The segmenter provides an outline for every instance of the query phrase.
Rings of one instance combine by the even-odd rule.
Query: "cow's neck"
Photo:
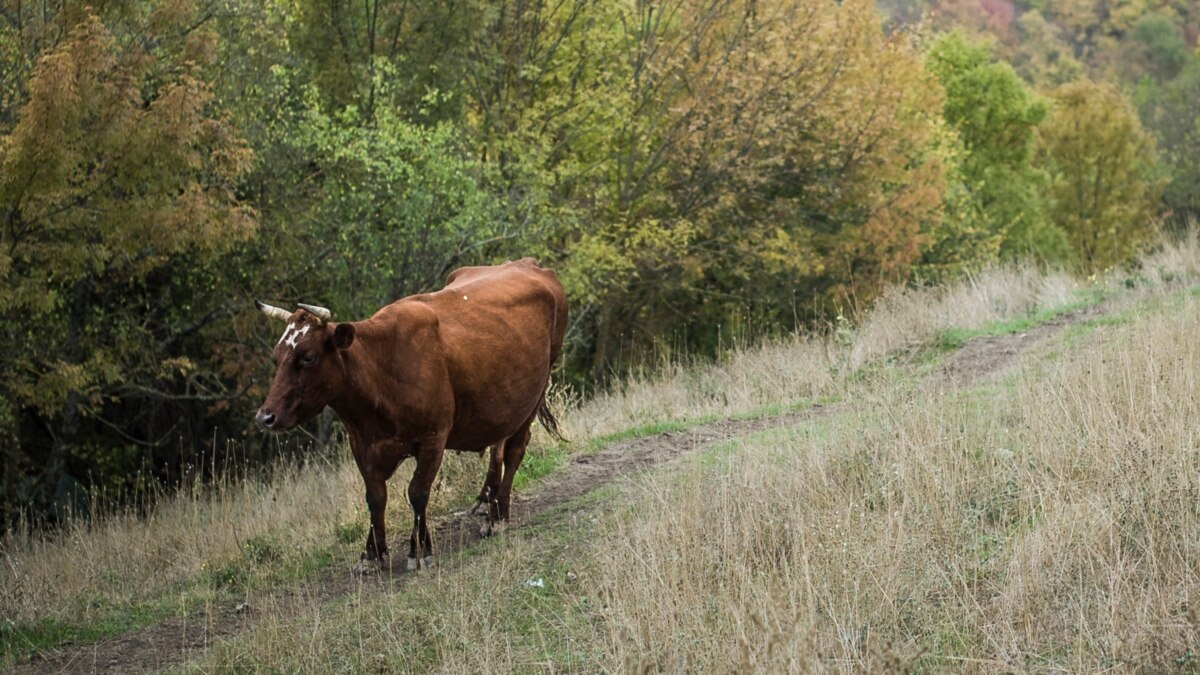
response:
[[[377,337],[365,323],[356,323],[356,336],[354,342],[342,353],[343,365],[343,381],[329,405],[352,433],[364,436],[365,441],[378,434],[388,434],[388,430],[373,428],[379,425],[381,408],[387,405],[385,392],[380,389],[386,381],[370,376],[377,373],[379,360],[373,352],[378,348]]]

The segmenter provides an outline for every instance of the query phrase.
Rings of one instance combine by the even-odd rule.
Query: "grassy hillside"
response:
[[[1092,671],[1108,668],[1193,669],[1198,625],[1194,603],[1200,529],[1200,395],[1200,294],[1192,291],[1122,324],[1091,335],[1052,362],[1029,358],[1018,371],[988,384],[958,390],[882,378],[848,413],[743,439],[670,475],[651,477],[631,489],[632,508],[603,537],[609,544],[596,551],[597,587],[607,611],[604,630],[610,657],[655,668],[709,670],[736,664],[777,672],[786,667],[917,665],[1024,671],[1047,667]]]
[[[278,469],[272,480],[222,484],[168,498],[144,518],[126,513],[72,526],[54,538],[11,536],[0,544],[0,634],[4,663],[34,669],[70,658],[73,669],[171,666],[189,670],[430,670],[492,672],[555,670],[793,670],[906,667],[989,670],[1145,668],[1194,669],[1200,626],[1191,594],[1198,591],[1200,400],[1200,247],[1193,238],[1144,259],[1140,270],[1083,283],[1030,268],[1002,268],[951,287],[892,291],[859,326],[737,349],[713,365],[666,365],[562,412],[571,447],[552,446],[539,436],[521,494],[541,501],[534,517],[507,534],[442,556],[433,571],[358,581],[348,575],[367,526],[359,479],[350,460]],[[553,481],[586,463],[586,455],[637,437],[675,459],[627,478],[597,477],[593,490],[555,501]],[[443,514],[474,496],[485,467],[474,455],[448,458],[431,513]],[[727,419],[780,415],[751,433],[712,439]],[[110,648],[124,634],[159,646],[139,656]],[[393,500],[388,520],[401,538],[410,517],[402,500]]]

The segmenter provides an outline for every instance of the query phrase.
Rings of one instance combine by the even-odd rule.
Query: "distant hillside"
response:
[[[1163,200],[1180,224],[1200,215],[1200,92],[1200,51],[1196,50],[1200,30],[1200,4],[1186,0],[1070,0],[1058,3],[1039,0],[880,0],[876,4],[887,17],[890,30],[960,30],[991,42],[997,55],[1013,65],[1020,75],[1037,88],[1046,89],[1083,77],[1115,83],[1134,100],[1144,125],[1154,134],[1169,182]]]

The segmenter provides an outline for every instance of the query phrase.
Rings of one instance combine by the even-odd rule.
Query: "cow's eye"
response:
[[[314,364],[316,360],[315,354],[310,353],[302,356],[299,363],[303,366],[310,366]]]

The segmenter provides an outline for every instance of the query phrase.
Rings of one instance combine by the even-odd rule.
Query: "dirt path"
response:
[[[717,420],[680,431],[665,432],[610,444],[596,452],[572,457],[565,466],[542,479],[528,494],[514,497],[515,528],[519,528],[551,509],[619,479],[713,447],[729,440],[771,428],[790,427],[800,422],[850,410],[851,402],[819,405],[768,417]],[[136,672],[177,666],[219,641],[239,633],[254,621],[254,609],[226,607],[198,616],[171,619],[120,637],[87,644],[69,645],[16,667],[17,673]],[[1066,314],[1024,332],[974,339],[942,359],[934,375],[955,386],[965,386],[1002,373],[1021,356],[1065,328],[1114,311],[1111,305],[1097,305]],[[404,572],[404,555],[394,556],[390,570],[379,577],[360,579],[342,571],[317,584],[322,601],[343,596],[364,583],[411,583],[420,576]],[[478,516],[448,515],[440,518],[434,527],[439,556],[474,545],[480,538]],[[276,598],[293,591],[284,590],[273,593]]]
[[[968,385],[1000,372],[1013,363],[1017,357],[1065,328],[1112,312],[1116,309],[1113,305],[1103,304],[1087,307],[1065,314],[1025,331],[993,337],[983,336],[971,340],[944,358],[940,363],[939,372],[961,385]]]

